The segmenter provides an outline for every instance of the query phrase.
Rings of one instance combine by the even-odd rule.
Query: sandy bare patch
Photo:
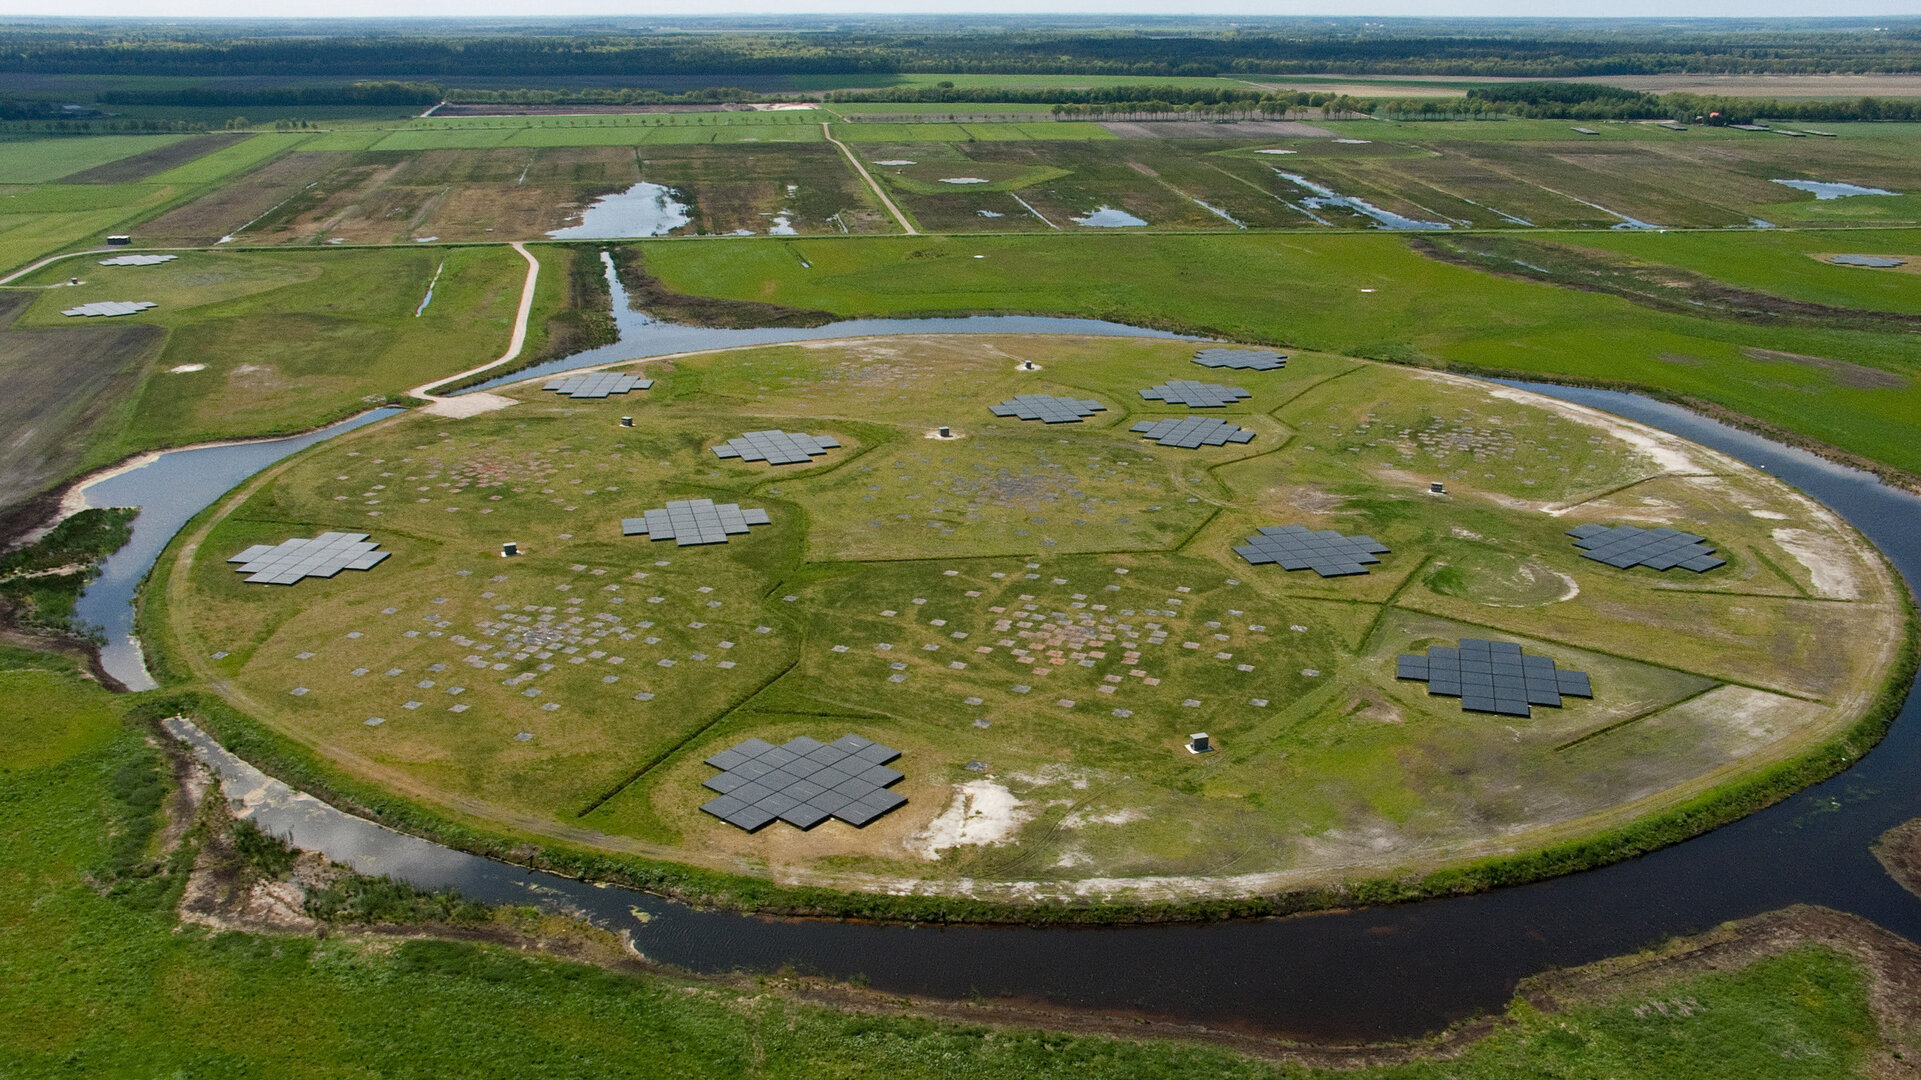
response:
[[[1586,426],[1599,428],[1649,459],[1665,473],[1697,473],[1717,471],[1724,466],[1722,462],[1709,463],[1704,458],[1707,451],[1690,445],[1678,437],[1597,410],[1529,392],[1501,386],[1484,384],[1485,391],[1491,396],[1544,409]]]
[[[1092,825],[1124,825],[1144,819],[1148,816],[1146,811],[1138,808],[1124,808],[1116,810],[1098,813],[1083,811],[1073,811],[1060,821],[1060,828],[1077,829]]]
[[[1846,550],[1835,538],[1806,530],[1782,528],[1773,530],[1772,537],[1776,543],[1810,571],[1811,585],[1816,595],[1824,598],[1854,600],[1861,596],[1852,553]]]
[[[515,399],[484,392],[477,392],[457,396],[433,398],[422,411],[428,414],[452,418],[464,418],[506,408],[519,403]]]
[[[982,779],[956,785],[954,800],[919,833],[907,840],[908,849],[929,860],[938,860],[945,849],[963,846],[987,846],[1007,843],[1032,816],[1021,809],[1026,806],[1005,787],[990,780]]]

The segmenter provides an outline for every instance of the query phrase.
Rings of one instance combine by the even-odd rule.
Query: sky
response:
[[[955,13],[1034,14],[1038,12],[1107,15],[1137,14],[1410,16],[1757,17],[1847,17],[1921,14],[1921,0],[1587,0],[1542,3],[1538,0],[1449,0],[1429,4],[1414,0],[1045,0],[781,0],[421,0],[61,0],[0,0],[0,17],[19,15],[262,18],[290,17],[511,16],[625,15],[648,18],[681,15],[888,13],[924,15]]]

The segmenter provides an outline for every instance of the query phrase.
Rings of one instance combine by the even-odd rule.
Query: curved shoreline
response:
[[[321,761],[331,753],[244,715],[232,703],[222,702],[229,719],[256,730],[245,740],[264,750],[259,735],[280,746],[261,764],[303,777],[296,783],[345,811],[367,814],[452,847],[577,879],[606,881],[693,903],[764,913],[955,924],[1073,924],[1168,923],[1282,915],[1361,904],[1418,900],[1546,879],[1644,854],[1739,819],[1848,767],[1879,740],[1910,682],[1914,664],[1911,608],[1903,617],[1909,628],[1881,686],[1862,691],[1869,707],[1818,738],[1754,762],[1740,778],[1670,789],[1584,818],[1585,829],[1567,821],[1539,830],[1532,844],[1477,839],[1423,855],[1425,870],[1392,872],[1360,864],[1201,880],[1146,878],[1058,882],[938,881],[810,872],[748,877],[720,866],[686,862],[679,853],[546,823],[486,816],[436,805],[339,767],[345,760]],[[1594,413],[1610,425],[1638,423],[1562,400],[1560,407]],[[1434,373],[1437,378],[1467,381],[1465,376]]]

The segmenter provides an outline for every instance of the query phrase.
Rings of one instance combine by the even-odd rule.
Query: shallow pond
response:
[[[642,181],[624,191],[600,197],[596,202],[581,213],[581,224],[550,231],[546,234],[553,239],[606,239],[661,236],[690,223],[687,205],[678,200],[675,190],[662,185]]]
[[[1123,210],[1103,205],[1086,215],[1069,219],[1077,224],[1090,227],[1115,228],[1147,226],[1148,222]]]
[[[1771,182],[1814,194],[1817,200],[1830,200],[1854,196],[1871,195],[1896,195],[1900,193],[1893,191],[1841,182],[1827,182],[1804,180],[1775,179]]]
[[[1449,223],[1414,219],[1376,206],[1359,197],[1343,196],[1329,188],[1299,175],[1276,169],[1277,174],[1313,194],[1300,202],[1314,209],[1339,208],[1373,219],[1377,227],[1395,230],[1445,230],[1452,227]]]

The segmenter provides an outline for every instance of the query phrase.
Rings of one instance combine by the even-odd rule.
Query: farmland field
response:
[[[33,469],[9,459],[7,470],[32,479],[31,488],[84,467],[103,465],[144,450],[206,440],[290,433],[357,412],[434,376],[456,372],[496,356],[513,318],[526,263],[506,248],[447,251],[284,253],[200,252],[154,267],[107,267],[71,262],[44,270],[31,281],[51,285],[79,272],[83,284],[5,293],[21,313],[0,336],[13,343],[5,355],[11,379],[56,382],[67,396],[15,397],[18,408],[37,410],[32,435],[10,454],[38,446],[45,459]],[[134,298],[156,302],[151,311],[95,325],[78,325],[59,311],[87,301]],[[420,316],[413,314],[438,268],[434,300]]]
[[[191,549],[201,553],[170,587],[170,651],[249,714],[454,814],[631,852],[805,880],[1011,881],[1069,896],[1140,888],[1200,894],[1296,888],[1531,847],[1650,811],[1829,738],[1865,709],[1893,656],[1899,594],[1878,558],[1834,517],[1729,459],[1524,395],[1327,354],[1296,355],[1283,372],[1232,372],[1254,397],[1223,412],[1254,441],[1195,452],[1146,444],[1128,425],[1186,411],[1141,400],[1139,386],[1198,375],[1191,343],[1037,338],[908,338],[761,349],[654,365],[655,386],[636,399],[573,403],[525,386],[516,407],[464,420],[403,419],[342,438],[240,497]],[[744,739],[835,738],[849,730],[903,750],[907,807],[868,827],[741,832],[702,813],[706,757]],[[1395,654],[1478,635],[1513,640],[1595,678],[1597,698],[1502,723],[1394,679]],[[1587,521],[1674,525],[1710,535],[1730,565],[1700,578],[1614,570],[1579,558],[1564,530]],[[227,554],[329,529],[372,532],[395,556],[373,571],[281,588],[243,583]],[[1246,564],[1230,550],[1258,527],[1284,523],[1369,534],[1393,549],[1373,574],[1333,580]],[[682,548],[619,535],[618,519],[691,496],[768,509],[773,524],[715,548]],[[708,447],[741,432],[776,426],[834,435],[841,447],[800,468],[717,461]],[[997,418],[986,407],[1022,392],[1092,397],[1108,410],[1072,427]],[[1209,757],[1184,753],[1181,738],[1204,726],[1222,747]],[[1194,849],[1194,831],[1235,837],[1228,850]],[[957,827],[974,810],[995,818],[979,831]],[[1823,658],[1822,642],[1858,645]]]

